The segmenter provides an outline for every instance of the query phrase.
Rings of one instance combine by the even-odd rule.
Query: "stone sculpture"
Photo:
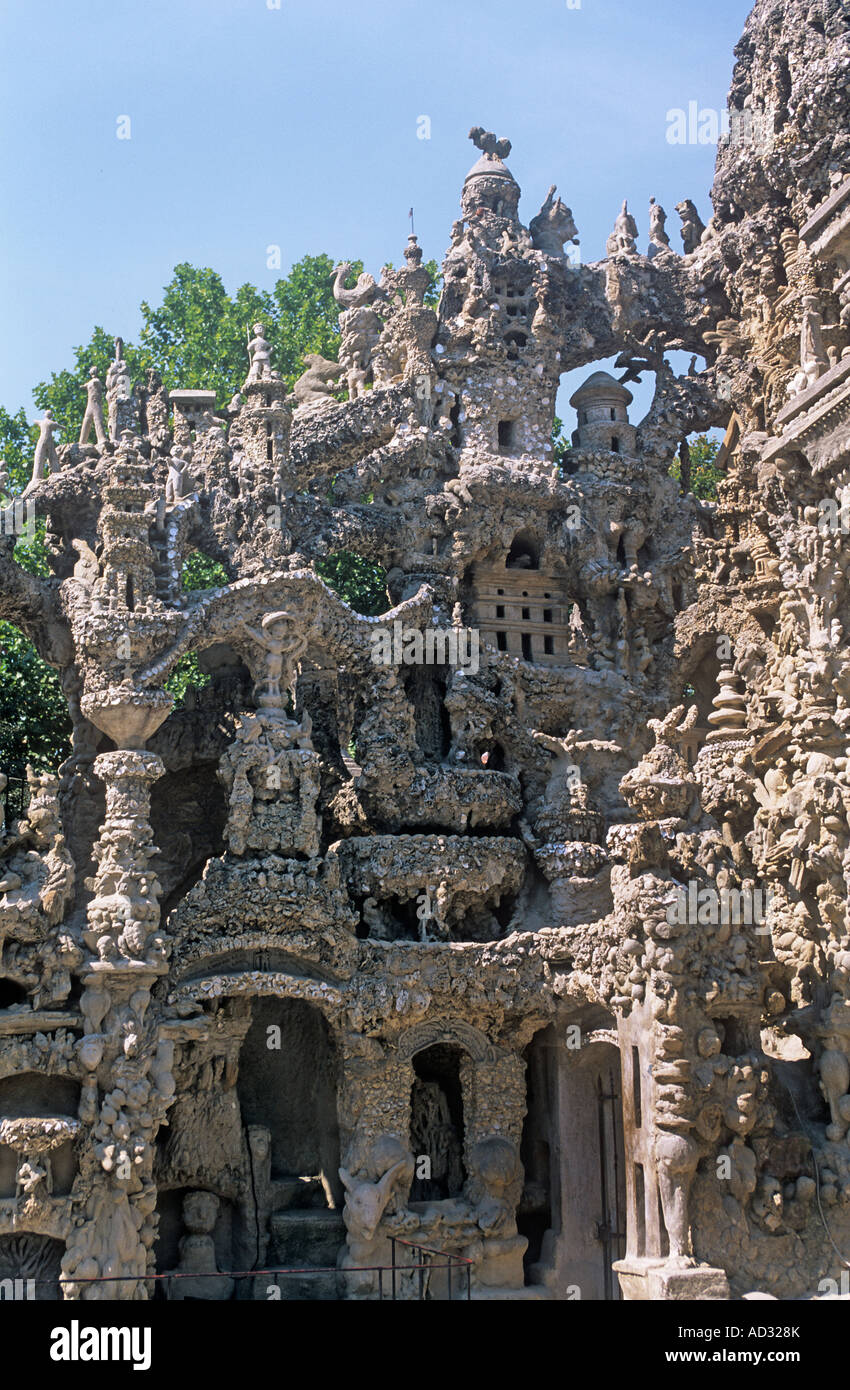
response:
[[[571,241],[578,245],[578,234],[573,219],[571,210],[559,198],[555,199],[556,185],[551,185],[540,211],[530,222],[529,229],[534,247],[551,255],[562,257],[564,242]]]
[[[264,325],[259,322],[253,325],[252,331],[254,336],[249,339],[247,346],[250,362],[250,367],[247,382],[253,382],[259,381],[271,375],[271,350],[270,345],[264,336]]]
[[[91,367],[89,375],[89,380],[86,386],[87,396],[87,403],[79,438],[80,445],[86,445],[89,441],[92,429],[94,429],[97,446],[103,445],[107,438],[103,415],[103,387],[98,377],[97,368]]]
[[[681,232],[684,254],[689,255],[696,251],[706,230],[700,218],[694,203],[689,199],[685,199],[675,206],[682,223]]]
[[[607,242],[606,250],[609,256],[615,256],[621,254],[634,254],[636,250],[636,239],[638,232],[636,222],[628,210],[627,201],[624,200],[621,211],[618,215],[613,231]]]
[[[330,403],[334,392],[337,388],[341,369],[339,363],[332,362],[316,353],[309,353],[304,355],[304,361],[307,365],[305,372],[296,381],[293,390],[298,407]]]
[[[649,255],[650,259],[669,248],[669,237],[665,230],[666,214],[661,205],[657,203],[655,199],[651,197],[649,213]]]
[[[52,472],[60,466],[55,442],[52,434],[59,424],[54,420],[52,410],[46,409],[42,420],[38,422],[39,435],[35,450],[32,475],[22,494],[26,498],[45,477],[48,469]]]

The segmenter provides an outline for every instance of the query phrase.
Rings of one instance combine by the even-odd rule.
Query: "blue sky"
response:
[[[31,385],[66,364],[97,323],[132,340],[139,330],[139,301],[157,302],[175,264],[184,260],[218,269],[230,291],[246,281],[266,287],[306,253],[361,259],[374,274],[386,260],[400,262],[412,204],[424,254],[442,261],[465,174],[477,155],[466,138],[470,125],[481,125],[514,142],[508,163],[524,192],[519,211],[527,224],[553,181],[576,217],[584,261],[600,258],[623,197],[628,197],[645,245],[650,195],[666,206],[671,243],[680,248],[675,202],[692,196],[707,222],[715,147],[669,144],[667,113],[673,108],[724,108],[733,55],[751,0],[579,0],[418,0],[308,0],[139,0],[0,0],[0,305],[0,404],[32,410]],[[266,247],[281,247],[282,272],[267,269]],[[416,137],[420,116],[430,117],[430,140]],[[130,139],[117,138],[120,117],[130,117]]]

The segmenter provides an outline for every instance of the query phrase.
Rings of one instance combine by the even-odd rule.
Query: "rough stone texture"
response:
[[[813,1298],[850,1246],[850,20],[842,0],[757,0],[737,53],[730,105],[759,141],[726,138],[705,229],[693,202],[679,204],[685,255],[670,248],[663,209],[651,204],[649,256],[625,204],[605,260],[573,267],[562,246],[576,235],[571,212],[550,189],[528,231],[506,161],[511,144],[476,127],[480,155],[463,186],[438,314],[422,302],[427,281],[415,237],[401,269],[346,285],[348,267],[335,272],[341,315],[339,364],[313,356],[290,398],[274,369],[260,323],[250,343],[247,381],[224,418],[189,391],[169,400],[154,372],[134,393],[118,345],[104,393],[91,385],[81,441],[56,453],[45,421],[31,496],[47,522],[54,576],[38,581],[11,558],[13,539],[0,537],[0,614],[19,624],[61,674],[74,720],[74,749],[59,778],[33,778],[27,821],[5,828],[0,869],[1,982],[15,1001],[0,1010],[1,1269],[26,1276],[62,1268],[65,1298],[147,1298],[146,1274],[177,1270],[189,1282],[175,1295],[218,1299],[234,1294],[230,1272],[277,1264],[340,1267],[312,1278],[275,1277],[283,1297],[376,1297],[376,1275],[362,1267],[389,1263],[392,1236],[471,1260],[478,1297]],[[315,562],[343,548],[385,566],[387,613],[367,619],[348,608],[316,577]],[[475,663],[375,664],[376,639],[409,628],[482,635]],[[682,494],[668,472],[688,434],[726,427],[715,505]],[[559,376],[619,353],[622,381],[592,369],[574,401],[580,419],[564,473],[552,463],[551,434]],[[162,685],[181,656],[197,653],[212,682],[179,712]],[[199,548],[223,563],[231,582],[209,593],[181,593],[182,563]],[[649,369],[657,376],[649,415],[636,428],[625,383]],[[664,353],[686,348],[707,364],[677,377]],[[235,1296],[266,1298],[266,1279],[235,1281]],[[433,1270],[431,1296],[449,1296],[446,1271]]]

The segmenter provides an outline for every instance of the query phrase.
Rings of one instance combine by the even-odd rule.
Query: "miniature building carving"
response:
[[[553,186],[526,227],[506,140],[477,127],[437,311],[426,305],[422,250],[411,237],[402,266],[348,286],[345,262],[334,273],[342,320],[338,363],[310,354],[292,395],[279,379],[262,323],[250,330],[242,392],[218,414],[203,393],[131,381],[119,340],[103,393],[92,387],[82,441],[55,447],[47,416],[28,496],[46,525],[53,575],[35,579],[13,562],[14,537],[0,535],[0,616],[20,624],[60,673],[74,721],[73,752],[56,777],[32,775],[29,808],[0,838],[0,1277],[39,1278],[47,1296],[83,1300],[150,1296],[155,1272],[198,1299],[267,1298],[268,1268],[282,1297],[376,1299],[394,1236],[467,1262],[476,1299],[817,1297],[850,1246],[850,944],[846,916],[850,861],[850,585],[845,517],[850,445],[847,207],[850,185],[849,15],[841,0],[756,0],[739,52],[729,105],[759,116],[760,141],[721,140],[708,227],[682,197],[684,255],[671,250],[659,206],[651,205],[650,256],[625,205],[603,260],[576,267],[563,251],[577,229]],[[385,613],[362,617],[319,579],[315,563],[343,548],[385,568]],[[670,473],[684,440],[710,428],[727,429],[717,502],[701,504]],[[477,633],[477,662],[404,660],[402,633]],[[558,469],[551,440],[559,379],[584,368],[573,451]],[[210,683],[178,709],[163,685],[183,655],[194,652]],[[229,579],[214,591],[183,592],[181,569],[195,549],[219,560]],[[651,370],[656,394],[643,421],[630,423],[628,379]],[[431,1297],[457,1296],[466,1285],[434,1270]],[[685,348],[696,360],[679,376],[669,358]],[[598,367],[614,357],[626,368],[622,382]]]

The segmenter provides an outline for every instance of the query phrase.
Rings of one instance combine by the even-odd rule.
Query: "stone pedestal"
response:
[[[265,712],[241,717],[235,740],[222,759],[219,775],[228,793],[229,809],[226,837],[230,853],[241,856],[250,851],[285,855],[304,854],[312,858],[318,854],[321,823],[315,809],[320,787],[320,758],[309,743],[309,731],[285,718]]]
[[[664,1261],[626,1257],[612,1266],[618,1275],[624,1301],[691,1301],[695,1300],[728,1301],[731,1296],[725,1271],[704,1265],[687,1266]]]

